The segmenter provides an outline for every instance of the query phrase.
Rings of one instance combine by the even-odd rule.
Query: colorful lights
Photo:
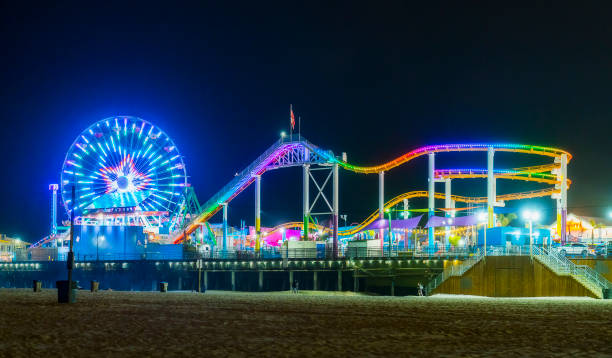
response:
[[[139,118],[122,116],[106,119],[95,123],[80,134],[74,144],[68,151],[62,172],[62,194],[67,212],[74,208],[86,210],[83,214],[92,209],[110,209],[120,207],[133,207],[137,211],[152,211],[167,212],[171,215],[179,210],[179,205],[172,199],[180,196],[186,183],[186,174],[184,165],[173,142],[165,133],[151,124]],[[76,185],[78,194],[75,204],[69,200],[72,185]],[[154,136],[144,135],[147,128]],[[179,160],[170,165],[175,158]],[[155,192],[161,194],[151,195]]]
[[[392,169],[419,157],[430,153],[449,152],[486,151],[491,147],[498,151],[531,154],[557,158],[564,154],[571,160],[571,155],[565,151],[559,149],[547,147],[517,144],[450,144],[427,146],[416,149],[381,165],[371,166],[355,166],[338,159],[331,152],[323,150],[302,139],[285,143],[282,138],[270,148],[247,168],[236,175],[234,179],[203,205],[203,211],[187,228],[186,233],[192,233],[199,223],[205,222],[221,208],[220,203],[229,202],[253,182],[255,177],[264,173],[281,156],[285,153],[301,146],[323,158],[327,163],[337,163],[344,169],[358,173],[373,174]],[[558,184],[557,176],[552,173],[543,173],[554,169],[555,165],[550,165],[545,168],[520,168],[512,170],[497,170],[495,176],[500,178],[509,179],[528,180],[545,183]],[[512,200],[545,196],[549,196],[556,192],[555,187],[527,192],[498,195],[498,200]],[[444,171],[436,171],[436,176],[479,177],[486,174],[486,170],[480,169],[452,169]],[[384,206],[387,207],[398,198],[421,197],[427,196],[427,192],[421,191],[415,191],[403,194],[393,199]],[[486,198],[480,198],[462,197],[453,195],[453,200],[469,203],[479,203],[486,202]],[[355,228],[348,231],[358,231],[359,227],[367,225],[374,220],[378,213],[378,211]],[[182,238],[182,233],[178,233],[175,242],[179,242]],[[436,198],[444,198],[443,194],[435,193]],[[350,235],[351,232],[339,232],[339,235]]]

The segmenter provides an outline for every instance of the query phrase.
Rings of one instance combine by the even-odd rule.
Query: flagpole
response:
[[[293,126],[291,124],[291,116],[290,118],[290,141],[293,141],[292,134],[293,130]],[[292,108],[292,104],[290,104],[290,116],[294,115],[293,114]]]
[[[301,141],[301,116],[298,116],[298,134],[300,138]]]

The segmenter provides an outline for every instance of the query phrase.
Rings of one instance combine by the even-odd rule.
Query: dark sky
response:
[[[356,2],[299,5],[232,2],[225,7],[198,5],[181,7],[146,3],[122,5],[102,3],[87,9],[73,4],[19,7],[4,2],[0,9],[2,56],[0,107],[0,146],[4,169],[1,178],[0,232],[34,241],[47,233],[49,218],[49,183],[58,182],[64,156],[76,136],[93,122],[112,115],[137,115],[161,127],[174,139],[185,158],[190,179],[202,203],[276,140],[280,131],[287,128],[289,103],[302,118],[302,134],[320,147],[348,153],[349,163],[368,165],[386,161],[422,145],[455,142],[511,142],[552,146],[566,149],[574,155],[568,172],[574,181],[569,196],[570,211],[602,216],[612,205],[610,142],[612,106],[612,25],[607,8],[500,7],[438,2],[428,8],[389,1],[360,5]],[[263,225],[300,218],[301,171],[297,168],[268,173],[263,179]],[[377,178],[343,172],[341,178],[341,213],[348,213],[350,222],[367,216],[377,205]],[[388,173],[386,199],[406,191],[426,189],[425,159]],[[253,193],[251,188],[230,205],[230,222],[238,224],[240,217],[253,222]],[[440,167],[485,166],[485,154],[440,156]],[[457,194],[476,195],[484,193],[485,181],[474,180],[457,186]],[[521,166],[526,158],[500,155],[500,165]],[[551,214],[553,200],[545,199],[533,203]],[[529,187],[499,183],[501,192]],[[414,207],[424,207],[426,203],[415,200]]]

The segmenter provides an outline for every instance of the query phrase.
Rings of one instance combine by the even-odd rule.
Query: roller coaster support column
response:
[[[332,200],[333,212],[332,216],[333,218],[333,252],[334,258],[338,258],[338,227],[339,205],[339,168],[338,163],[334,163],[333,166],[333,201]]]
[[[448,178],[444,180],[445,184],[445,205],[446,211],[445,215],[448,219],[449,218],[451,217],[453,212],[449,210],[452,206],[451,193],[451,180],[452,179]],[[446,226],[445,229],[445,243],[444,243],[447,251],[449,250],[450,246],[450,226]]]
[[[496,201],[496,193],[494,171],[494,154],[495,152],[493,147],[488,147],[487,154],[487,199],[488,219],[487,228],[491,228],[495,226],[494,206]]]
[[[222,246],[222,250],[225,251],[229,248],[227,246],[228,236],[228,216],[227,212],[228,206],[227,202],[222,204],[223,208],[223,231]]]
[[[261,176],[256,174],[255,179],[255,228],[256,236],[255,249],[258,253],[260,249],[261,235],[261,216],[260,218],[261,210],[260,202],[261,188]]]
[[[435,180],[434,176],[435,166],[435,153],[429,153],[428,156],[428,218],[434,217],[435,203]],[[428,249],[431,255],[434,251],[434,228],[429,226],[428,231]]]
[[[309,230],[308,226],[309,222],[309,175],[310,165],[307,164],[303,166],[303,239],[308,241],[308,236]]]
[[[384,171],[380,171],[382,172],[379,172],[379,219],[384,219]],[[384,250],[384,229],[380,229],[379,232],[379,237],[381,244],[381,251]]]
[[[561,174],[561,191],[560,195],[561,215],[561,243],[562,245],[566,243],[567,227],[567,165],[568,161],[567,154],[561,154],[561,169],[560,167]]]

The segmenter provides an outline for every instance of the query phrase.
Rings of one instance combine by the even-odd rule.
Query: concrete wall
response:
[[[498,257],[490,256],[477,264],[469,270],[461,277],[451,277],[435,289],[433,293],[459,294],[495,297],[534,297],[557,296],[582,296],[595,297],[591,292],[570,276],[559,276],[543,265],[527,256],[514,256]]]

